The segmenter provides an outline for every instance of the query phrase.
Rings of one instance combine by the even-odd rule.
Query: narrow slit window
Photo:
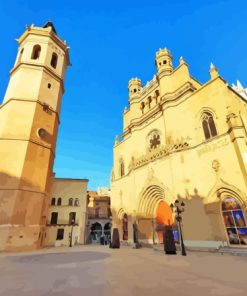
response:
[[[123,160],[120,160],[120,177],[123,177],[125,174],[124,164]]]

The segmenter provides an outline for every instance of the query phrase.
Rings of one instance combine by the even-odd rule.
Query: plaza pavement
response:
[[[45,249],[27,253],[9,254],[0,252],[0,296],[51,296],[66,296],[70,295],[79,296],[99,296],[103,295],[112,296],[119,295],[152,296],[160,295],[169,296],[189,295],[194,296],[224,295],[241,296],[247,295],[247,257],[241,256],[223,255],[212,253],[189,252],[188,256],[174,255],[166,255],[162,252],[156,251],[150,248],[134,249],[130,247],[121,247],[121,249],[111,249],[107,246],[77,246],[72,248],[66,247]]]

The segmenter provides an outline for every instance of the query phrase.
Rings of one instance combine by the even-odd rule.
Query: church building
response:
[[[116,137],[113,152],[113,166],[111,178],[111,207],[113,219],[113,226],[119,229],[121,241],[133,243],[133,222],[137,223],[140,243],[159,243],[163,241],[162,232],[165,226],[170,225],[175,233],[178,228],[175,216],[170,205],[176,201],[184,205],[182,215],[182,230],[185,246],[189,247],[198,246],[218,247],[222,245],[247,247],[247,229],[246,225],[247,211],[247,117],[246,91],[239,82],[231,87],[219,74],[217,69],[212,63],[209,70],[210,78],[206,83],[202,84],[190,74],[189,67],[185,60],[181,56],[178,67],[173,67],[173,59],[171,53],[168,49],[160,49],[156,54],[155,64],[157,71],[152,80],[144,86],[139,78],[134,78],[129,81],[129,106],[124,109],[123,116],[123,131],[121,139]]]

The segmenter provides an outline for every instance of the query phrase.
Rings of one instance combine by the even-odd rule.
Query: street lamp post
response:
[[[180,234],[181,242],[182,255],[184,256],[188,255],[186,253],[184,244],[183,239],[181,225],[182,218],[181,213],[184,212],[184,206],[186,205],[182,201],[180,205],[178,200],[175,200],[175,204],[174,206],[171,202],[170,208],[176,213],[176,215],[175,217],[179,225],[179,230]]]
[[[73,228],[75,220],[73,218],[71,221],[72,228],[71,226],[70,240],[70,247],[72,247],[72,240]]]

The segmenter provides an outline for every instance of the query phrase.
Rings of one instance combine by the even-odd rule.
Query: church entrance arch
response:
[[[155,242],[163,243],[163,232],[165,229],[165,227],[169,225],[174,227],[173,215],[172,211],[169,206],[172,201],[171,196],[168,189],[165,189],[157,184],[158,185],[150,185],[142,192],[138,207],[138,231],[140,240],[144,240],[150,243]]]
[[[243,245],[247,246],[247,231],[246,220],[241,206],[237,199],[236,199],[230,195],[225,197],[222,201],[221,206],[223,220],[227,235],[227,238],[230,245]]]

